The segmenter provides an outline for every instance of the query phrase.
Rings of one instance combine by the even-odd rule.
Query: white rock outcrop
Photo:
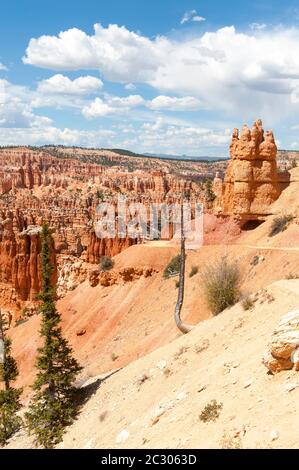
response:
[[[275,329],[272,335],[271,341],[263,357],[263,362],[268,369],[273,373],[277,373],[283,370],[287,370],[294,369],[299,372],[299,310],[288,313],[287,315],[283,316],[278,325]]]

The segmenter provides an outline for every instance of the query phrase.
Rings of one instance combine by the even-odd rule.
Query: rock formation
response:
[[[57,148],[33,149],[24,147],[0,149],[0,223],[2,228],[0,237],[0,298],[3,305],[13,305],[13,309],[22,309],[24,303],[33,300],[40,287],[40,276],[38,266],[40,243],[39,234],[32,227],[40,227],[46,219],[53,232],[58,273],[58,295],[63,296],[88,277],[89,264],[98,264],[102,256],[114,256],[133,244],[142,242],[142,234],[135,239],[128,236],[102,239],[96,236],[97,206],[103,200],[117,206],[117,201],[120,194],[126,197],[129,202],[144,204],[150,214],[149,207],[151,203],[178,202],[182,191],[196,194],[196,185],[189,179],[171,172],[169,162],[131,157],[85,149],[64,149]],[[173,163],[174,170],[178,167],[178,163]]]
[[[88,280],[91,287],[95,287],[99,284],[104,287],[106,287],[117,284],[121,284],[134,281],[142,277],[147,278],[152,276],[157,271],[151,267],[137,268],[139,267],[126,267],[119,270],[114,269],[109,271],[101,271],[100,269],[92,268],[89,272]]]
[[[289,313],[283,317],[274,331],[268,348],[264,355],[263,362],[268,369],[273,373],[277,373],[283,370],[289,370],[294,368],[297,371],[299,371],[299,311],[295,311]]]
[[[287,186],[289,181],[289,175],[287,171],[283,172],[278,171],[276,158],[277,152],[274,136],[272,131],[268,131],[264,134],[261,120],[257,120],[254,124],[251,130],[245,124],[239,137],[239,129],[234,129],[230,146],[230,161],[221,190],[220,187],[219,177],[214,180],[214,186],[216,189],[217,198],[215,202],[215,208],[219,212],[237,217],[242,223],[251,220],[263,220],[270,212],[270,206]]]
[[[2,221],[0,229],[0,281],[1,285],[9,284],[11,287],[12,296],[11,300],[28,301],[35,300],[36,294],[40,291],[41,283],[41,268],[40,261],[41,241],[40,237],[41,227],[30,226],[19,233],[14,231],[12,216]],[[57,278],[55,249],[53,244],[52,249],[52,262],[54,267],[53,278],[53,283],[55,283]]]

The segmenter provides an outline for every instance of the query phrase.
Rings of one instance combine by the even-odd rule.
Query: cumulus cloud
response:
[[[150,101],[148,105],[151,109],[158,110],[184,111],[192,111],[200,109],[201,103],[199,99],[189,96],[180,98],[176,97],[173,97],[162,95],[156,97],[151,101]]]
[[[85,118],[91,119],[129,112],[133,108],[138,107],[142,107],[157,111],[194,111],[201,108],[201,103],[199,99],[190,96],[184,97],[175,97],[160,95],[151,100],[145,100],[141,95],[130,95],[125,97],[111,96],[107,95],[104,99],[97,97],[92,101],[85,105],[82,110],[82,113]]]
[[[90,36],[76,27],[60,33],[58,37],[44,35],[39,38],[30,40],[23,62],[27,64],[36,65],[40,67],[58,70],[100,69],[108,79],[128,83],[135,81],[147,81],[156,68],[158,63],[163,63],[163,53],[158,52],[165,42],[165,37],[152,40],[117,25],[109,25],[107,29],[98,24],[94,24],[94,35]]]
[[[175,117],[165,115],[157,117],[146,111],[154,100],[146,101],[139,95],[130,95],[126,97],[120,97],[105,95],[103,99],[98,97],[88,103],[81,109],[84,116],[88,119],[128,113],[129,109],[141,107],[145,108],[141,118],[127,122],[123,119],[121,123],[114,121],[112,129],[87,130],[83,129],[59,128],[48,117],[36,114],[33,107],[32,95],[37,99],[36,92],[31,92],[28,88],[14,85],[5,80],[0,80],[0,140],[3,145],[19,144],[38,145],[49,143],[107,147],[121,147],[144,152],[183,153],[190,153],[196,155],[204,153],[209,154],[223,154],[222,148],[229,143],[229,134],[224,131],[217,131],[187,123],[181,122]],[[160,107],[182,105],[180,98],[160,96],[156,103]],[[187,96],[186,102],[190,104]]]
[[[0,127],[11,128],[23,128],[36,127],[40,125],[48,125],[52,122],[48,117],[36,115],[32,111],[26,88],[25,87],[13,85],[6,80],[1,79],[0,82]]]
[[[103,82],[99,79],[95,77],[91,76],[83,76],[72,80],[65,76],[61,74],[57,74],[47,79],[39,82],[38,87],[38,91],[42,93],[49,94],[62,94],[81,95],[85,95],[90,94],[97,91],[102,88]]]
[[[83,116],[88,119],[92,119],[100,117],[104,117],[109,115],[122,113],[129,111],[133,107],[139,106],[145,103],[144,99],[139,95],[130,95],[126,97],[109,96],[104,100],[98,97],[97,96],[94,100],[83,107],[82,112]]]
[[[132,107],[139,106],[145,103],[145,100],[139,95],[130,95],[126,97],[119,97],[113,96],[109,98],[109,102],[113,105],[123,107],[127,107],[131,108]]]
[[[69,145],[89,145],[93,146],[98,145],[102,138],[108,144],[114,135],[114,131],[101,129],[94,131],[67,128],[61,129],[55,126],[51,119],[45,116],[36,114],[33,107],[39,107],[36,102],[39,98],[44,106],[46,104],[41,100],[47,99],[37,92],[32,91],[26,87],[15,85],[5,80],[0,80],[0,140],[2,145],[39,145],[47,143],[53,143]],[[52,106],[57,102],[51,101]],[[73,106],[80,106],[78,102]],[[69,101],[65,102],[69,105]],[[53,100],[53,97],[48,98]]]
[[[18,120],[22,127],[30,126],[34,120],[43,119],[34,113],[34,109],[48,107],[57,109],[72,108],[77,108],[81,110],[86,102],[84,97],[73,95],[46,94],[36,90],[33,90],[25,86],[15,85],[6,80],[1,79],[0,82],[0,112],[2,115],[2,124],[0,121],[0,125],[9,124],[10,122],[13,127]],[[47,117],[43,117],[44,120],[51,121]],[[4,118],[4,113],[6,117]]]
[[[291,94],[299,85],[299,57],[298,52],[299,28],[269,30],[255,29],[248,33],[240,33],[232,26],[178,40],[161,36],[151,39],[116,25],[109,25],[106,29],[97,23],[93,36],[75,28],[62,32],[57,36],[42,36],[36,39],[31,39],[23,59],[24,63],[52,69],[69,70],[92,69],[100,71],[106,79],[126,84],[140,82],[152,86],[160,92],[199,98],[205,108],[224,111],[230,115],[243,114],[245,108],[249,113],[249,118],[262,114],[274,118],[282,112],[293,113]]]
[[[110,106],[106,103],[100,98],[96,97],[94,101],[93,101],[89,104],[83,107],[82,112],[83,116],[88,119],[91,119],[99,117],[103,117],[116,112],[116,109]]]
[[[190,21],[195,22],[201,22],[207,20],[203,17],[198,15],[196,10],[194,8],[193,10],[187,11],[186,11],[181,19],[180,24],[184,24],[190,22]]]
[[[8,69],[5,65],[0,62],[0,71],[7,71]]]

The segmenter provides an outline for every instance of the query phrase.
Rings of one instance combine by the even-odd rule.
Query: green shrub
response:
[[[245,311],[251,310],[254,306],[254,302],[250,297],[249,295],[248,297],[244,298],[242,302],[242,306]]]
[[[15,327],[16,327],[22,324],[27,322],[29,319],[27,318],[19,318],[19,319],[15,321]]]
[[[182,256],[178,255],[174,257],[173,257],[171,261],[169,262],[164,271],[163,276],[166,279],[179,274],[180,269],[181,257]]]
[[[213,187],[212,180],[208,179],[205,184],[205,197],[208,203],[212,203],[216,198],[216,196],[213,190]]]
[[[189,274],[189,278],[191,278],[198,273],[199,269],[198,271],[198,266],[192,266],[191,270]]]
[[[286,215],[279,216],[273,219],[269,235],[271,238],[281,232],[285,231],[289,224],[294,218],[294,216],[290,214]]]
[[[100,269],[103,271],[108,271],[112,269],[114,265],[114,261],[108,256],[102,256],[100,262]]]
[[[201,413],[199,417],[200,420],[204,422],[214,421],[218,418],[220,414],[220,410],[223,408],[223,404],[221,403],[218,404],[216,400],[212,400],[209,404],[207,404]]]
[[[118,355],[113,352],[111,355],[111,359],[113,362],[117,360],[119,357]]]
[[[99,200],[102,201],[106,198],[105,197],[104,194],[102,190],[97,190],[96,194]]]
[[[240,274],[238,266],[236,262],[230,262],[226,256],[221,258],[221,259],[206,267],[202,274],[202,279],[204,286],[208,304],[213,314],[217,315],[228,307],[232,306],[239,300],[240,294],[239,288]]]

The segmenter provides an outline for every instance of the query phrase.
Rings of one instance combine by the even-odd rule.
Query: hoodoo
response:
[[[280,172],[277,165],[277,148],[272,130],[264,132],[260,118],[253,125],[251,131],[247,125],[243,126],[240,137],[238,129],[234,129],[230,146],[230,162],[228,166],[222,187],[219,191],[219,177],[214,183],[217,187],[217,198],[215,202],[215,207],[217,211],[225,215],[232,215],[239,219],[243,224],[251,220],[264,220],[265,216],[270,215],[270,207],[273,202],[277,200],[283,190],[288,186],[290,177],[289,173],[285,170]]]

